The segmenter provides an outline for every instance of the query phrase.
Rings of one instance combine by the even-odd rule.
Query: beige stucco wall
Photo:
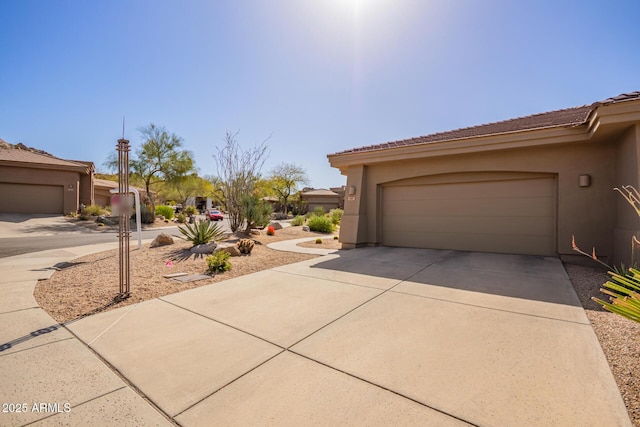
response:
[[[345,212],[340,238],[345,247],[381,244],[381,189],[383,185],[394,181],[423,176],[432,176],[440,174],[465,174],[464,179],[482,179],[482,174],[488,172],[521,172],[551,174],[557,175],[557,249],[560,254],[573,253],[571,247],[571,236],[575,234],[578,244],[589,250],[593,244],[603,256],[613,256],[614,240],[612,231],[616,224],[616,193],[611,190],[617,185],[616,166],[618,159],[618,140],[591,141],[531,148],[486,151],[477,153],[430,157],[421,159],[413,159],[376,164],[349,166],[347,170],[347,188],[353,184],[360,190],[354,200],[345,199]],[[591,187],[581,188],[578,184],[580,174],[590,174],[592,183]]]
[[[631,185],[640,191],[640,176],[639,172],[640,152],[640,125],[635,125],[628,130],[620,139],[616,159],[616,169],[615,186],[619,187]],[[626,265],[631,265],[631,242],[634,235],[639,238],[640,220],[636,212],[625,200],[622,195],[616,194],[616,221],[614,233],[614,256],[617,262],[622,262]],[[640,259],[636,256],[634,263],[639,263]]]
[[[1,165],[0,168],[0,182],[27,184],[38,184],[64,186],[64,192],[63,213],[68,213],[77,210],[80,198],[79,190],[80,182],[80,176],[79,172],[17,167]],[[34,205],[38,203],[38,200],[33,200]]]

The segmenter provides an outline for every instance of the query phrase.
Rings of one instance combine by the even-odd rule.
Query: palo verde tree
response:
[[[195,172],[187,175],[179,176],[166,183],[161,194],[167,199],[175,200],[177,202],[186,206],[188,199],[198,196],[211,197],[214,192],[213,184],[204,178],[200,177]]]
[[[283,210],[283,213],[287,213],[289,197],[296,192],[300,184],[308,184],[309,180],[305,170],[301,167],[293,163],[280,163],[271,170],[270,175],[270,181],[272,190],[274,191]]]
[[[192,152],[182,149],[182,139],[173,133],[169,134],[164,128],[151,124],[139,129],[144,139],[143,143],[135,152],[136,158],[131,161],[131,171],[141,177],[145,185],[145,190],[151,202],[152,212],[155,212],[155,201],[151,188],[155,183],[174,181],[196,170]]]
[[[222,148],[216,146],[217,152],[214,156],[220,181],[220,188],[228,214],[231,229],[234,233],[242,226],[246,218],[245,209],[243,209],[243,198],[254,193],[256,183],[260,177],[260,171],[266,159],[267,151],[266,142],[268,138],[260,144],[246,150],[242,149],[236,140],[237,132],[233,134],[227,132],[224,139],[225,143]]]

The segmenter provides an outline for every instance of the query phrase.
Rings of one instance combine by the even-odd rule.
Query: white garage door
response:
[[[460,182],[444,184],[393,186],[383,187],[383,209],[382,232],[384,245],[393,246],[541,255],[556,255],[555,234],[555,182],[553,178],[538,178],[476,182]]]
[[[64,190],[63,186],[41,185],[33,185],[10,183],[0,183],[0,212],[7,213],[23,213],[46,214],[63,214]]]

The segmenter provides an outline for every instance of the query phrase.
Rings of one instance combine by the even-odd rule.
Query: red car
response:
[[[222,221],[223,220],[223,216],[221,212],[218,210],[210,210],[209,213],[209,219],[213,221],[218,221],[218,220]]]

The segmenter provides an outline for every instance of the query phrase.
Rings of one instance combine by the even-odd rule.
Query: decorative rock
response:
[[[278,222],[270,222],[268,226],[269,227],[273,227],[275,231],[276,230],[279,230],[283,228],[281,224]]]
[[[305,232],[309,232],[310,230],[309,226],[305,225],[302,226],[302,231]]]
[[[112,217],[114,216],[109,217],[104,215],[101,215],[96,218],[96,223],[100,224],[109,225],[117,225],[119,222],[119,217]]]
[[[205,244],[197,245],[191,248],[190,251],[191,253],[202,254],[211,254],[216,249],[217,245],[217,243],[213,242]]]
[[[214,251],[215,252],[223,251],[228,253],[233,257],[239,256],[241,255],[240,251],[236,245],[234,244],[224,243],[220,243],[222,244],[218,244],[218,245]]]
[[[262,234],[261,230],[257,229],[251,229],[250,232],[250,234],[255,235],[260,235]]]
[[[156,247],[174,244],[174,241],[171,235],[165,233],[161,233],[153,240],[150,246],[151,248]]]

